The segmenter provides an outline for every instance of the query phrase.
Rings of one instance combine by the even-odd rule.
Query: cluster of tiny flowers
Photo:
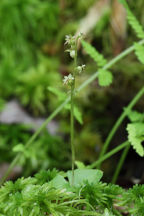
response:
[[[79,74],[84,71],[85,67],[84,63],[83,65],[79,66],[76,68]]]
[[[69,53],[71,57],[71,58],[75,58],[76,52],[76,48],[78,40],[81,40],[83,36],[82,32],[81,34],[80,32],[77,36],[67,35],[66,34],[65,41],[65,45],[68,45],[69,47],[69,49],[65,51],[68,52],[69,52]],[[63,83],[65,85],[71,85],[73,82],[75,78],[74,77],[72,74],[67,75],[69,76],[64,76]],[[85,65],[81,65],[81,66],[76,67],[76,69],[75,69],[79,74],[85,69]]]
[[[70,53],[70,57],[73,58],[75,58],[76,53],[75,50],[75,46],[78,40],[81,39],[82,39],[83,34],[81,33],[80,32],[77,36],[67,35],[66,34],[65,41],[65,45],[69,45],[71,47],[67,50],[65,51]]]
[[[66,44],[71,46],[75,44],[76,38],[76,36],[68,35],[66,35],[65,38],[65,46]]]
[[[64,76],[63,83],[64,85],[71,84],[72,84],[73,80],[74,82],[74,76],[73,78],[72,74],[67,75],[69,76]]]

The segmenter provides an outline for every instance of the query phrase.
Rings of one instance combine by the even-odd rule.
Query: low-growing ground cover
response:
[[[14,183],[11,181],[6,182],[4,186],[1,187],[0,192],[0,215],[3,216],[7,215],[12,216],[30,215],[31,216],[47,215],[60,216],[65,215],[69,216],[82,215],[113,216],[122,215],[137,215],[142,216],[144,212],[143,208],[144,202],[144,186],[136,185],[131,189],[125,190],[117,185],[103,183],[101,180],[102,175],[102,171],[82,168],[84,169],[75,169],[75,181],[72,186],[72,172],[68,171],[67,173],[63,172],[59,172],[55,169],[46,171],[42,171],[38,173],[33,177],[24,178],[20,178],[16,181]]]
[[[133,43],[133,45],[108,62],[103,55],[98,52],[93,46],[86,42],[82,33],[75,35],[67,35],[65,42],[66,50],[73,61],[73,71],[63,78],[63,84],[65,87],[65,91],[56,87],[48,87],[48,91],[57,96],[57,100],[60,104],[52,113],[35,133],[30,137],[24,137],[22,141],[28,140],[25,145],[21,143],[13,147],[13,151],[18,153],[11,163],[7,171],[1,180],[0,197],[0,215],[4,216],[19,215],[17,216],[38,215],[60,216],[65,215],[69,216],[73,215],[94,215],[115,216],[119,215],[144,216],[144,185],[137,185],[127,190],[115,184],[130,147],[132,147],[140,157],[144,157],[144,150],[143,146],[144,136],[144,120],[143,113],[133,110],[133,108],[137,102],[144,94],[144,87],[142,87],[136,95],[124,109],[122,113],[112,128],[106,139],[98,160],[88,165],[76,160],[75,131],[75,119],[81,124],[83,124],[82,115],[75,100],[77,94],[90,84],[97,78],[98,84],[101,88],[108,86],[113,82],[114,78],[110,68],[124,57],[134,51],[141,64],[144,64],[144,32],[143,28],[138,21],[129,8],[128,3],[124,0],[120,0],[127,12],[128,21],[135,32],[140,41]],[[70,134],[72,171],[58,171],[55,169],[47,171],[43,170],[33,176],[35,177],[20,178],[14,182],[10,181],[4,182],[15,165],[19,163],[22,158],[25,161],[32,158],[32,145],[41,132],[52,119],[63,109],[70,110]],[[98,70],[80,85],[77,86],[77,77],[83,75],[86,65],[79,63],[78,54],[78,48],[81,43],[84,50],[97,64]],[[102,181],[103,172],[100,170],[102,162],[123,149],[123,151],[111,181],[113,182],[108,184]],[[107,153],[110,142],[120,125],[127,116],[130,123],[127,124],[126,129],[129,138]]]

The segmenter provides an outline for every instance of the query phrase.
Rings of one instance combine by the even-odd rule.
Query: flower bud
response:
[[[70,53],[71,58],[74,58],[76,54],[75,51],[76,50],[71,50]]]
[[[85,69],[85,65],[80,65],[82,66],[78,66],[77,69],[78,73],[80,73]]]

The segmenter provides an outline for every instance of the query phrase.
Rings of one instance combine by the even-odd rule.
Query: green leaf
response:
[[[75,170],[74,171],[74,186],[79,186],[83,184],[84,184],[85,181],[88,181],[88,183],[98,183],[102,177],[103,176],[103,172],[101,170],[87,169],[77,169]],[[72,183],[72,171],[68,171],[67,173],[68,179],[71,185]]]
[[[98,75],[98,81],[100,86],[109,86],[111,84],[113,80],[113,76],[111,72],[103,69],[100,69]]]
[[[64,178],[64,177],[58,174],[54,179],[50,182],[51,186],[57,189],[62,188],[64,188],[67,183],[67,182]]]
[[[32,155],[31,154],[26,148],[25,150],[25,146],[23,144],[19,144],[15,146],[14,146],[12,150],[14,151],[12,152],[19,152],[23,153],[26,158],[31,158]]]
[[[51,92],[57,96],[59,101],[64,101],[66,98],[66,94],[59,89],[58,89],[54,87],[48,87],[47,89]]]
[[[143,39],[144,37],[144,31],[142,26],[137,19],[133,14],[129,8],[129,7],[126,1],[124,0],[119,0],[121,4],[122,3],[123,4],[127,12],[127,16],[128,22],[131,26],[135,32],[138,38]]]
[[[104,214],[104,216],[114,216],[113,213],[112,213],[107,209],[105,209]]]
[[[25,148],[23,144],[19,144],[15,146],[14,146],[12,150],[15,152],[24,152],[25,150]]]
[[[82,113],[77,106],[74,106],[74,115],[77,120],[80,124],[83,124]]]
[[[79,123],[82,124],[83,124],[82,114],[78,107],[74,105],[74,116]],[[66,109],[70,110],[71,108],[70,104],[66,104],[65,107]]]
[[[144,120],[144,114],[140,113],[136,111],[130,110],[127,115],[128,115],[128,119],[129,118],[131,122],[136,122]]]
[[[82,169],[86,168],[86,167],[83,162],[79,161],[75,161],[75,163],[78,169]]]
[[[144,46],[142,46],[142,45],[138,43],[134,43],[135,53],[139,61],[143,64],[144,64]]]
[[[144,155],[144,148],[142,144],[142,143],[144,140],[144,123],[130,123],[132,124],[128,124],[127,128],[128,134],[128,139],[130,142],[132,146],[141,157],[143,157]]]
[[[83,39],[82,44],[82,45],[87,54],[92,58],[93,58],[93,60],[97,63],[98,67],[103,67],[107,62],[107,61],[103,56],[103,55],[98,52],[95,48],[85,41]]]

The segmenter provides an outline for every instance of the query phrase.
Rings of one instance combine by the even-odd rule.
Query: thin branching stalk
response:
[[[87,167],[90,168],[94,168],[98,166],[96,165],[98,165],[102,162],[110,157],[124,148],[129,145],[129,141],[125,141],[125,142],[121,144],[109,152],[99,159]]]
[[[144,87],[142,87],[135,96],[129,104],[124,110],[120,116],[117,120],[113,127],[112,128],[108,136],[109,137],[107,137],[102,150],[99,157],[100,158],[105,154],[114,135],[121,124],[129,112],[134,106],[141,97],[143,96],[144,92]],[[101,163],[100,163],[98,167],[100,170]]]
[[[54,111],[46,120],[41,126],[33,135],[28,141],[25,146],[25,147],[29,147],[38,136],[41,132],[52,119],[59,113],[70,100],[70,97],[68,97],[61,105],[57,107]],[[114,65],[116,63],[133,51],[134,51],[134,45],[133,45],[121,53],[104,66],[104,69],[108,69]],[[84,82],[75,90],[75,94],[80,92],[83,89],[97,78],[98,74],[98,72],[96,72],[91,76]],[[0,185],[2,185],[8,176],[9,174],[12,170],[19,160],[19,155],[21,155],[22,154],[18,154],[11,163],[9,168],[8,169],[8,170],[3,177],[0,183]],[[142,40],[138,43],[140,44],[144,44],[144,40]]]
[[[120,159],[118,164],[116,168],[112,179],[112,183],[115,184],[119,175],[120,172],[125,160],[127,155],[130,148],[130,144],[128,145],[127,145],[123,151],[123,152]]]
[[[74,78],[74,79],[71,85],[71,121],[70,126],[71,124],[70,129],[71,144],[72,160],[72,186],[74,183],[74,171],[75,157],[75,153],[74,138],[74,103],[75,87],[75,70],[77,66],[77,42],[76,40],[75,49],[74,65],[74,69],[72,74]]]

